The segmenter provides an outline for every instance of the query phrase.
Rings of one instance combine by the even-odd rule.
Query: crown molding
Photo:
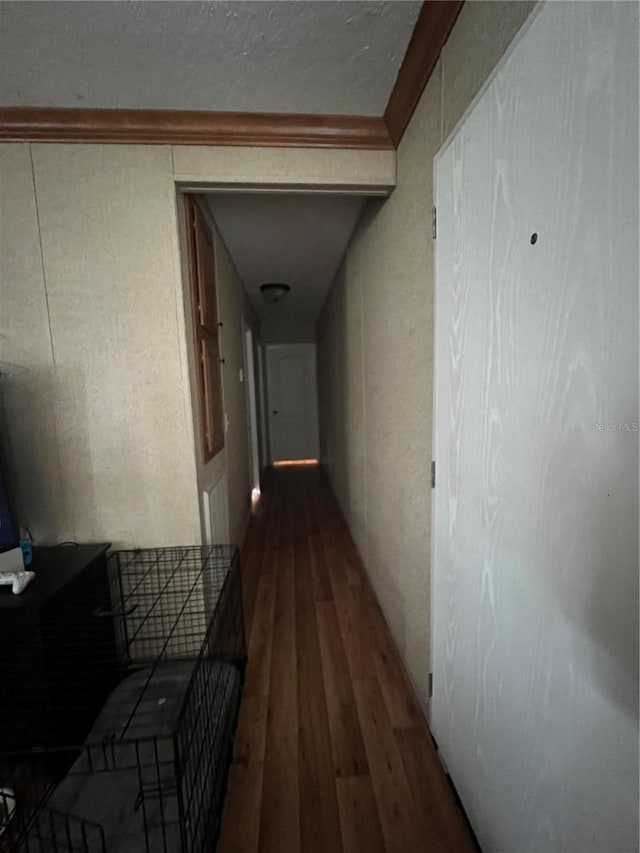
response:
[[[443,47],[455,23],[463,5],[463,0],[426,0],[423,4],[384,115],[384,120],[394,146],[397,147],[412,116],[416,106],[434,69]]]
[[[377,117],[159,110],[30,107],[0,107],[0,140],[12,141],[61,142],[88,143],[92,142],[229,146],[345,148],[364,149],[394,149],[384,119]]]

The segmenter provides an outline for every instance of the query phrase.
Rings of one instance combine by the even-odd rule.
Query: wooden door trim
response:
[[[384,120],[393,144],[397,148],[436,64],[445,43],[460,13],[464,0],[425,0],[423,4],[384,114]]]
[[[0,140],[13,141],[169,144],[219,146],[349,148],[390,150],[394,147],[382,117],[163,110],[112,109],[40,107],[0,107]]]
[[[202,218],[203,226],[209,230],[209,226],[192,197],[185,195],[184,202],[188,268],[190,313],[194,360],[195,392],[199,417],[198,438],[203,464],[208,464],[225,446],[223,379],[221,367],[218,328],[213,332],[201,323],[199,304],[200,294],[200,287],[194,224],[198,215]],[[209,376],[210,365],[207,360],[207,346],[213,347],[218,373],[215,388],[217,393],[213,394],[214,387],[213,377]],[[215,279],[215,247],[213,235],[211,233],[211,250],[213,254],[214,286],[213,297],[217,304],[217,283]],[[216,414],[219,420],[216,425]]]

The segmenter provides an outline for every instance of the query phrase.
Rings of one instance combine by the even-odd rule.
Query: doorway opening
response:
[[[206,541],[242,542],[246,526],[260,498],[265,469],[272,465],[318,464],[321,458],[316,343],[316,320],[337,275],[355,226],[360,218],[370,194],[326,191],[259,191],[255,188],[200,188],[179,190],[178,203],[185,263],[185,313],[190,350],[189,365],[203,536]],[[217,341],[204,352],[199,335],[204,311]],[[272,282],[284,283],[282,300],[267,299],[263,285]],[[217,424],[222,435],[213,452],[208,441],[210,424]],[[207,404],[219,374],[218,408]]]

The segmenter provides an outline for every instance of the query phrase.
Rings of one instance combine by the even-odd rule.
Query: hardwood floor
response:
[[[474,846],[434,749],[425,722],[339,508],[320,470],[313,467],[274,469],[248,533],[243,555],[243,579],[249,658],[219,845],[219,853],[428,853],[474,851]]]

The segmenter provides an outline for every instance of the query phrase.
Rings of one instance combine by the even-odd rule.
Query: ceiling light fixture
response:
[[[283,283],[271,282],[260,285],[260,291],[262,295],[267,302],[274,303],[280,302],[286,297],[290,290],[290,286]]]

